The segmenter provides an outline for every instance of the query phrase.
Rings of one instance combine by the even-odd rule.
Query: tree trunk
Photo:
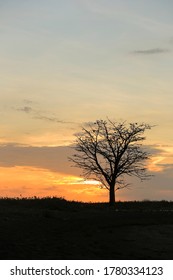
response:
[[[115,184],[111,184],[113,185],[110,185],[109,196],[109,204],[110,206],[114,206],[115,204]]]

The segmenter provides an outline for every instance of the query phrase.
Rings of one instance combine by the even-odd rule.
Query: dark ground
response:
[[[75,259],[79,259],[83,260],[88,259],[149,259],[173,259],[173,202],[162,201],[158,202],[117,202],[115,210],[104,204],[88,204],[73,202],[68,202],[63,199],[55,198],[51,198],[39,199],[35,198],[33,199],[0,199],[0,259],[3,260],[47,259],[67,259],[71,260]]]

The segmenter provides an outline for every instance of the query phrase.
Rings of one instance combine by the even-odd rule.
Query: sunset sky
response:
[[[138,180],[131,179],[133,186],[129,189],[118,191],[116,200],[125,200],[162,199],[173,200],[173,45],[173,1],[169,0],[71,0],[0,0],[0,196],[23,196],[60,196],[70,200],[93,201],[107,201],[108,197],[107,191],[101,189],[91,181],[84,182],[80,176],[81,171],[71,166],[67,159],[73,152],[71,146],[75,138],[74,134],[79,131],[86,122],[109,118],[116,121],[127,120],[127,122],[145,122],[156,126],[146,133],[147,138],[145,144],[153,154],[147,168],[155,175],[151,180],[142,183]]]

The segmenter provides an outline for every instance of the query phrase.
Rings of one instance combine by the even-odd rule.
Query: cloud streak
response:
[[[39,147],[25,146],[17,143],[8,144],[0,145],[0,166],[3,167],[27,166],[35,167],[37,168],[49,170],[53,172],[58,172],[62,173],[67,174],[79,175],[79,169],[70,166],[73,165],[68,161],[68,157],[72,156],[74,152],[71,146],[43,147]]]
[[[23,112],[27,114],[30,114],[33,119],[43,120],[44,121],[57,123],[64,124],[71,123],[73,122],[61,120],[57,117],[53,115],[48,115],[42,111],[34,108],[30,106],[21,106],[23,107],[15,108],[13,109],[19,112]],[[31,100],[30,103],[31,105]]]
[[[40,114],[38,111],[37,114],[36,114],[32,117],[35,119],[37,119],[50,122],[61,123],[72,123],[70,122],[64,121],[59,119],[55,117],[51,117],[43,114]]]
[[[72,146],[57,146],[49,147],[45,146],[41,147],[32,146],[28,146],[16,143],[9,144],[0,144],[0,166],[3,167],[28,166],[30,166],[38,168],[47,169],[54,172],[66,173],[67,174],[79,175],[82,171],[77,168],[72,167],[72,163],[68,161],[68,157],[71,157],[74,152]],[[168,157],[173,155],[172,153],[168,153],[164,151],[164,147],[160,147],[148,146],[143,146],[152,154],[152,158],[151,162],[152,166],[160,168],[163,171],[173,168],[171,167],[173,166],[172,157],[168,163],[166,159],[170,159]],[[152,171],[155,171],[154,167]]]
[[[28,106],[23,106],[25,107],[21,107],[15,110],[27,113],[30,113],[34,110],[32,108]]]
[[[170,52],[170,51],[169,49],[157,48],[153,48],[151,49],[135,50],[131,52],[132,54],[137,55],[152,55],[166,53]]]

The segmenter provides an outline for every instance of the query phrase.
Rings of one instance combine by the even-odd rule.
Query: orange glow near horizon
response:
[[[39,168],[31,166],[22,166],[4,167],[0,167],[0,197],[48,197],[63,197],[68,200],[71,200],[87,202],[107,202],[109,193],[108,190],[99,188],[100,182],[93,180],[85,180],[82,177],[68,173],[74,171],[64,165],[63,164],[64,168],[62,170],[66,171],[67,173],[52,171],[48,169],[44,168]],[[155,173],[162,173],[166,169],[168,165],[172,163],[172,149],[167,148],[159,155],[153,156],[148,164],[148,170]],[[128,200],[128,193],[129,195],[129,199],[133,199],[133,195],[132,195],[126,191],[117,191],[116,194],[116,200],[120,200],[123,201]]]
[[[3,197],[43,197],[50,196],[63,197],[68,200],[72,200],[88,202],[92,202],[107,201],[107,193],[105,190],[101,190],[98,186],[98,182],[88,180],[87,182],[80,177],[74,176],[52,172],[46,169],[41,169],[33,167],[25,166],[24,167],[18,166],[13,167],[6,167],[0,168],[0,179],[1,183],[0,190],[0,196]]]

